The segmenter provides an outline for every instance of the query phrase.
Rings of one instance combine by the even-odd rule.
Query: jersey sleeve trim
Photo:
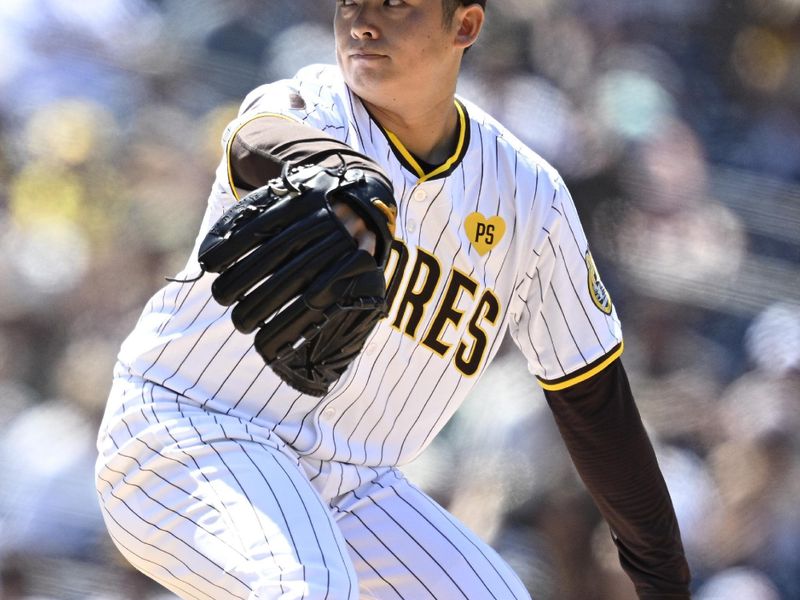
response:
[[[265,112],[256,114],[249,118],[239,123],[230,135],[226,143],[225,156],[227,168],[228,182],[231,192],[238,202],[240,198],[233,180],[233,171],[231,161],[231,151],[233,143],[239,131],[254,120],[267,117],[284,119],[293,122],[300,122],[284,114],[276,113],[269,113]]]
[[[621,342],[608,353],[582,368],[561,378],[551,380],[547,380],[537,377],[538,382],[543,389],[550,391],[559,391],[573,386],[589,379],[602,371],[621,356],[624,350],[624,342]]]

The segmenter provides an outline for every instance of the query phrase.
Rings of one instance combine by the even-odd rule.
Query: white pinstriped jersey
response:
[[[610,299],[598,277],[571,198],[558,173],[477,106],[458,98],[459,136],[452,158],[428,173],[391,133],[382,129],[345,85],[335,66],[312,66],[301,70],[295,78],[259,87],[246,97],[237,119],[227,128],[222,142],[227,151],[217,172],[198,239],[245,192],[232,188],[227,149],[237,130],[254,118],[288,117],[314,126],[377,160],[393,181],[398,207],[397,238],[386,276],[402,278],[388,317],[377,326],[359,357],[324,399],[303,395],[278,380],[253,348],[253,337],[234,330],[228,310],[215,303],[210,293],[213,274],[187,283],[170,283],[151,298],[135,328],[122,347],[115,376],[142,379],[155,384],[135,402],[110,401],[103,426],[117,442],[146,421],[144,406],[168,395],[213,413],[224,413],[271,429],[326,476],[326,489],[342,493],[361,483],[364,469],[404,463],[416,457],[452,416],[498,349],[508,330],[544,387],[559,390],[600,370],[623,351],[620,325]],[[197,274],[196,246],[182,276]]]

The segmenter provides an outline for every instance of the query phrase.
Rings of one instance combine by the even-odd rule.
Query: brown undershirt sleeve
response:
[[[651,444],[641,420],[621,361],[617,359],[597,375],[563,390],[544,392],[575,467],[611,529],[622,566],[631,578],[641,600],[684,600],[689,598],[690,573],[684,554],[678,525],[672,504]]]
[[[349,168],[358,168],[379,174],[389,184],[387,176],[376,162],[340,141],[317,129],[296,121],[271,116],[254,119],[237,131],[230,145],[229,162],[233,184],[240,189],[252,190],[264,185],[271,179],[280,175],[283,164],[287,161],[299,165],[316,164],[333,168],[340,166],[344,162]]]

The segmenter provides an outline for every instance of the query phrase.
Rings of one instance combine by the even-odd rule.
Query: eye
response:
[[[406,3],[402,0],[385,0],[384,3],[386,6],[393,7],[399,7]]]
[[[355,5],[355,2],[352,0],[337,0],[337,4],[340,6],[344,7],[351,6]]]

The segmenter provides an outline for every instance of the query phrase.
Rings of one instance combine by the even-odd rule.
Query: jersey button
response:
[[[365,350],[365,354],[369,356],[374,355],[377,349],[376,344],[372,343],[367,346]]]
[[[417,226],[416,222],[412,219],[407,222],[406,227],[406,231],[409,233],[413,233],[417,230]]]
[[[414,200],[419,201],[423,201],[427,199],[427,193],[424,189],[420,188],[418,188],[414,191],[412,196]]]
[[[336,409],[331,406],[327,406],[322,412],[322,416],[327,419],[329,419],[333,418],[336,414]]]

